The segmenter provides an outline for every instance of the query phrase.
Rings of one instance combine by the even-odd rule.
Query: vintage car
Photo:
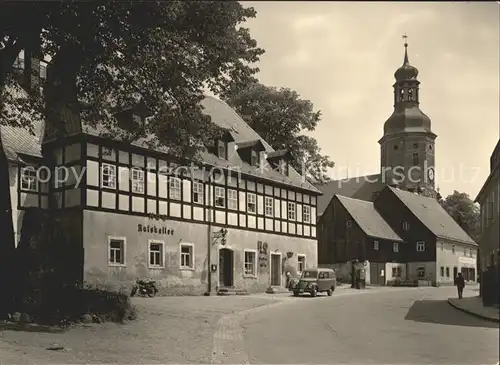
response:
[[[309,293],[313,298],[319,293],[326,292],[330,296],[331,296],[336,287],[336,275],[334,270],[325,268],[318,268],[316,269],[308,269],[302,272],[302,274],[297,284],[294,286],[293,291],[294,296],[298,296],[303,293]]]

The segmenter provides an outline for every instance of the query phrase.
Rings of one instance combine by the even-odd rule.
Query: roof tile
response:
[[[436,199],[424,196],[394,188],[388,187],[408,208],[433,234],[440,238],[457,241],[474,245],[478,245],[474,241],[447,212]]]
[[[340,202],[360,227],[368,236],[395,241],[402,242],[402,240],[376,210],[373,203],[371,202],[346,197],[339,195],[335,195]]]

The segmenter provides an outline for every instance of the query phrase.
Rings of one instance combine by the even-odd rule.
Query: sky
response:
[[[435,149],[436,159],[436,183],[442,195],[446,196],[456,190],[467,193],[474,199],[489,175],[489,158],[499,138],[500,126],[500,96],[499,85],[500,53],[499,3],[447,2],[330,2],[296,1],[257,2],[245,1],[244,6],[253,6],[258,15],[244,24],[261,47],[266,50],[259,63],[259,82],[269,86],[294,88],[304,99],[312,101],[316,109],[322,111],[322,119],[315,131],[310,134],[317,139],[323,154],[329,155],[336,164],[330,175],[334,178],[346,178],[348,168],[350,177],[380,172],[380,150],[378,141],[382,136],[384,123],[393,112],[393,93],[394,73],[403,63],[404,49],[402,35],[407,34],[410,63],[419,69],[420,109],[432,119],[432,131],[437,134]]]

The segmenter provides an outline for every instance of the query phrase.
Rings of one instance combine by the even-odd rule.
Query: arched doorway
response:
[[[222,248],[219,252],[219,287],[232,287],[233,285],[234,259],[234,252],[230,249],[226,248]]]

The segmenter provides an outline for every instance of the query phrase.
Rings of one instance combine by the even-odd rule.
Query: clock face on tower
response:
[[[430,181],[434,181],[434,170],[433,168],[429,168],[428,171],[428,177]]]

